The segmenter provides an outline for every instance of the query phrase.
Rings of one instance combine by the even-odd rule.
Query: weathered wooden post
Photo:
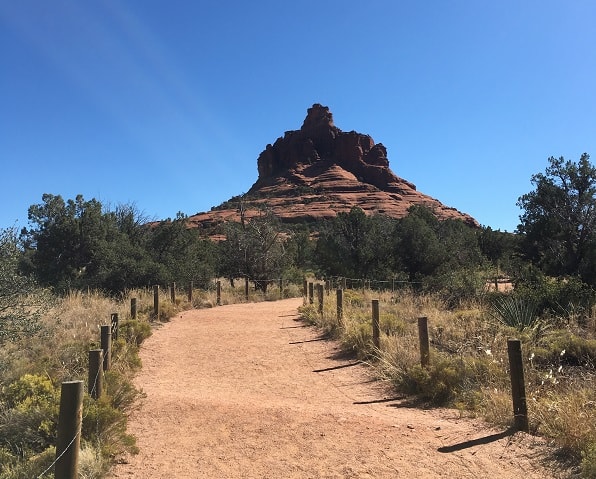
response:
[[[306,277],[303,280],[303,304],[306,305],[308,296],[308,283]]]
[[[343,291],[342,289],[338,289],[336,290],[337,302],[337,319],[339,327],[343,326]]]
[[[279,295],[280,299],[283,299],[283,278],[280,278],[279,281]]]
[[[103,394],[103,376],[102,372],[103,366],[103,349],[89,350],[89,360],[88,383],[88,393],[93,399],[97,399]]]
[[[327,296],[330,294],[330,287],[331,283],[329,279],[325,280],[325,292]]]
[[[219,306],[221,305],[221,282],[219,279],[216,284],[216,305]]]
[[[372,334],[373,344],[375,348],[380,349],[380,324],[379,301],[377,298],[372,301]]]
[[[154,285],[153,289],[154,299],[154,317],[157,321],[159,318],[159,287],[158,285]]]
[[[112,338],[110,325],[101,325],[101,348],[103,351],[103,370],[108,371],[111,367],[111,344]]]
[[[171,284],[170,291],[171,302],[174,304],[176,303],[176,283],[174,282]]]
[[[83,381],[69,381],[62,383],[57,433],[55,475],[55,479],[76,479],[78,476],[78,469],[81,429],[82,422],[83,388]]]
[[[428,317],[418,317],[418,330],[419,336],[420,350],[421,366],[426,368],[429,364],[430,360],[430,346],[428,330]]]
[[[521,341],[517,339],[508,339],[508,355],[510,367],[510,371],[512,390],[512,394],[514,417],[514,425],[517,430],[527,432],[529,431],[524,377]]]
[[[119,329],[119,317],[118,313],[111,313],[110,320],[111,330],[112,340],[116,340],[118,339]]]
[[[188,301],[191,305],[192,307],[193,297],[193,293],[194,285],[193,281],[190,281],[188,288],[187,295],[188,293]]]
[[[314,302],[314,284],[313,282],[309,282],[308,287],[309,304],[313,304]]]
[[[136,320],[137,318],[137,298],[131,298],[130,310],[131,314],[131,319]]]
[[[323,315],[324,303],[324,286],[323,284],[319,284],[317,285],[318,307],[318,311],[321,316]]]
[[[245,299],[247,303],[249,299],[249,278],[247,277],[245,277]]]
[[[347,289],[347,280],[344,276],[343,281],[343,285],[342,289],[345,290]]]

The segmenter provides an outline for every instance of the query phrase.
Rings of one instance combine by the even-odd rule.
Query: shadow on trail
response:
[[[330,367],[316,370],[313,370],[314,373],[319,373],[329,371],[355,366],[362,364],[359,360],[358,362],[351,363],[335,366]]]
[[[405,398],[401,397],[395,397],[391,398],[387,398],[371,400],[353,402],[353,404],[358,405],[377,404],[403,400]]]
[[[513,436],[517,431],[515,428],[509,428],[502,432],[471,440],[449,446],[442,447],[438,448],[438,452],[447,453],[455,452],[472,447],[480,445],[487,444],[494,442],[507,437]]]
[[[326,337],[322,337],[318,338],[299,341],[289,342],[290,345],[301,344],[314,342],[325,341],[329,339]]]

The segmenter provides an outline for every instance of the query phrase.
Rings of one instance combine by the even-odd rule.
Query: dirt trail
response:
[[[523,479],[556,477],[541,466],[545,451],[542,441],[521,433],[505,437],[475,421],[459,419],[456,411],[442,409],[424,410],[409,408],[407,402],[384,390],[383,385],[369,376],[367,368],[351,359],[342,358],[335,343],[322,340],[316,330],[298,321],[297,308],[301,303],[300,298],[281,301],[233,305],[183,313],[156,331],[142,346],[143,369],[134,381],[147,395],[140,410],[130,418],[129,431],[136,436],[140,454],[126,458],[112,470],[112,478],[376,478],[417,477],[486,478],[490,477]]]

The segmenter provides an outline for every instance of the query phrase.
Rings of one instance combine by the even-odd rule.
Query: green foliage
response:
[[[596,340],[584,338],[566,330],[557,330],[551,332],[540,339],[532,351],[533,355],[533,361],[537,364],[545,365],[550,367],[562,365],[575,366],[584,366],[592,368],[596,367]]]
[[[0,447],[11,451],[16,457],[23,457],[29,450],[38,454],[53,444],[56,431],[59,402],[59,394],[48,377],[27,374],[6,387],[1,397],[0,404],[4,402],[4,410],[0,417]]]
[[[317,264],[326,275],[335,275],[353,278],[369,278],[390,276],[391,258],[391,220],[379,215],[367,216],[361,208],[353,207],[349,213],[338,213],[335,218],[322,227],[316,249]]]
[[[266,211],[251,219],[246,219],[244,210],[240,204],[241,218],[241,223],[228,222],[225,227],[226,240],[220,243],[219,248],[220,265],[219,273],[228,278],[246,277],[254,281],[256,288],[265,293],[270,282],[282,277],[284,271],[289,265],[290,258],[286,253],[286,242],[283,237],[279,220],[270,213]]]
[[[149,230],[147,234],[147,250],[155,265],[160,265],[159,274],[152,278],[152,282],[156,284],[167,284],[177,281],[193,282],[198,287],[206,287],[215,275],[216,246],[211,241],[199,238],[197,230],[188,226],[186,216],[179,212],[175,219],[162,221]]]
[[[125,320],[119,322],[119,337],[124,339],[126,342],[140,346],[144,340],[151,336],[152,332],[151,325],[145,321],[133,320]]]
[[[50,286],[59,292],[66,292],[72,288],[81,289],[89,287],[119,293],[126,289],[154,284],[164,284],[179,280],[194,281],[198,287],[207,284],[215,273],[215,246],[209,241],[199,239],[196,229],[188,227],[186,217],[179,212],[175,220],[166,220],[152,225],[131,205],[118,206],[115,210],[105,210],[99,201],[94,199],[87,201],[79,194],[75,200],[64,201],[60,195],[43,194],[41,204],[29,207],[29,221],[32,228],[23,230],[22,237],[27,249],[25,269],[35,274],[42,284]]]
[[[96,400],[91,399],[89,396],[85,396],[83,408],[85,412],[82,425],[82,436],[97,446],[103,456],[108,457],[127,452],[137,452],[134,437],[126,433],[127,417],[125,410],[119,409],[116,405],[113,398],[109,393],[109,384],[106,393]]]
[[[478,267],[462,267],[460,268],[448,269],[425,280],[425,290],[432,292],[437,292],[449,307],[457,307],[459,304],[468,302],[483,296],[485,292],[486,282],[486,274],[485,270]]]
[[[581,471],[582,477],[588,479],[592,479],[596,477],[596,440],[586,447],[586,449],[581,452]]]
[[[586,316],[590,314],[592,307],[596,301],[596,294],[593,288],[576,277],[564,278],[549,278],[535,271],[532,276],[516,280],[513,295],[521,300],[528,301],[536,305],[536,311],[537,315],[563,318],[567,321],[573,316]]]
[[[521,332],[528,329],[533,331],[540,327],[541,322],[536,313],[537,309],[534,303],[510,296],[501,296],[495,298],[492,303],[492,307],[490,311],[491,316],[501,322],[503,325],[514,328]]]
[[[408,216],[399,220],[395,228],[395,254],[396,268],[401,268],[408,273],[410,281],[417,282],[423,281],[426,289],[430,291],[443,291],[449,300],[454,302],[474,296],[479,291],[478,278],[475,272],[485,263],[478,244],[477,231],[458,220],[439,221],[427,207],[415,206],[410,208]]]
[[[26,458],[13,456],[9,451],[0,448],[0,477],[3,479],[27,479],[39,477],[54,461],[56,453],[53,445],[40,453],[31,455]]]
[[[441,360],[434,359],[430,368],[424,368],[418,364],[414,365],[409,371],[409,373],[398,387],[410,393],[416,394],[425,399],[429,400],[434,404],[443,404],[449,401],[453,396],[455,391],[462,383],[462,376],[456,362],[444,358]]]
[[[40,317],[50,304],[49,298],[45,292],[37,287],[33,281],[19,271],[19,264],[21,256],[15,231],[11,229],[0,230],[0,346],[7,341],[14,341],[21,337],[34,335],[41,330]]]
[[[481,253],[495,266],[499,266],[505,271],[515,269],[518,263],[517,254],[519,246],[519,236],[512,233],[504,232],[487,227],[482,227],[478,234],[478,243]]]
[[[544,174],[539,173],[532,176],[531,181],[536,189],[518,198],[518,206],[525,211],[520,218],[519,232],[523,234],[522,251],[526,258],[539,266],[546,274],[554,276],[580,276],[585,283],[596,284],[596,254],[594,253],[596,245],[596,170],[589,161],[589,155],[584,153],[577,163],[560,158],[550,157]]]

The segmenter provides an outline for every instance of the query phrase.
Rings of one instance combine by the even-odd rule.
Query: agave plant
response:
[[[509,296],[498,298],[493,302],[490,315],[506,326],[512,327],[520,331],[531,330],[536,333],[541,330],[543,325],[537,314],[537,305],[533,302]]]

